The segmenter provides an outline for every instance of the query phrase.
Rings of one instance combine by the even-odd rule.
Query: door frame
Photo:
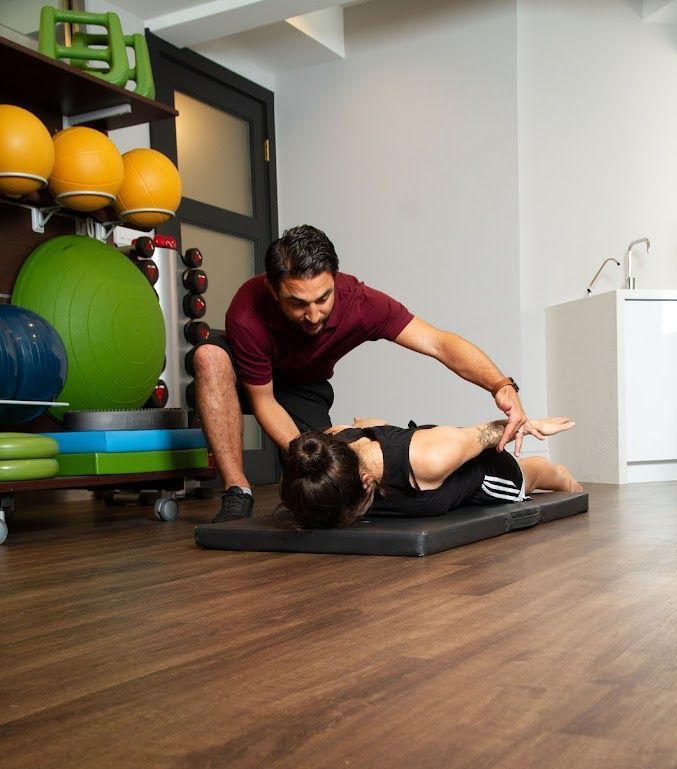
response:
[[[275,150],[274,115],[274,93],[187,48],[180,49],[145,30],[156,85],[156,100],[173,107],[175,83],[171,73],[177,67],[187,74],[194,73],[196,79],[213,85],[216,94],[226,89],[233,101],[244,98],[248,103],[255,101],[263,116],[263,139],[268,141],[268,158],[261,164],[264,148],[262,143],[259,158],[255,156],[257,149],[253,140],[251,162],[254,217],[250,217],[189,199],[183,200],[176,213],[176,217],[157,229],[163,233],[174,236],[180,245],[180,227],[181,221],[248,238],[254,242],[254,267],[256,275],[264,271],[264,256],[269,243],[278,236],[278,219]],[[245,472],[251,483],[269,483],[278,479],[280,467],[277,447],[261,429],[262,449],[243,451]],[[166,155],[178,166],[178,157],[175,124],[173,120],[160,120],[150,124],[151,146]],[[209,105],[210,101],[203,93],[180,87],[181,91]],[[257,211],[258,201],[263,201],[262,211]],[[213,106],[222,108],[214,97]],[[256,187],[262,183],[263,189]]]

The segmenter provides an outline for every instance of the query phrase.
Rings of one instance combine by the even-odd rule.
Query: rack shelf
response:
[[[98,487],[106,487],[119,489],[147,485],[153,482],[165,489],[176,488],[182,488],[184,480],[188,478],[196,480],[214,478],[216,474],[214,468],[197,468],[183,470],[161,471],[131,474],[103,475],[57,477],[26,481],[10,481],[0,482],[0,494],[12,494],[16,492],[25,491],[64,489],[92,489]]]
[[[106,131],[174,117],[179,113],[172,108],[123,88],[110,84],[95,76],[79,70],[61,61],[52,59],[0,36],[0,71],[4,73],[0,87],[0,96],[3,102],[23,107],[38,115],[51,130],[62,128],[62,119],[82,114],[129,106],[129,111],[121,114],[111,114],[87,121],[87,125]]]

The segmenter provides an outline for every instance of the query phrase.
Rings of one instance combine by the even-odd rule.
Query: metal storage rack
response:
[[[39,117],[52,133],[67,125],[82,124],[105,131],[166,119],[173,119],[178,113],[172,108],[106,82],[92,75],[0,37],[0,71],[13,74],[0,80],[0,102],[24,107]],[[70,211],[64,216],[45,216],[44,209],[54,209],[53,201],[42,191],[17,202],[0,196],[0,233],[3,243],[0,271],[0,294],[10,295],[17,275],[25,259],[43,240],[64,234],[72,234],[76,225],[100,237],[113,217],[104,210],[86,218]],[[65,489],[126,489],[152,486],[163,490],[155,503],[155,515],[162,520],[173,520],[178,516],[177,491],[183,488],[185,479],[214,478],[213,468],[116,475],[65,477],[0,483],[0,544],[7,536],[6,520],[14,511],[14,493],[22,491]],[[55,424],[44,416],[26,425],[5,425],[2,430],[55,431]]]

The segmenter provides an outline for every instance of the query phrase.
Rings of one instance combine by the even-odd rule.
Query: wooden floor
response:
[[[59,507],[16,509],[7,543],[0,548],[0,639],[0,766],[10,769],[150,768],[354,769],[588,769],[660,769],[677,767],[677,482],[619,487],[589,485],[590,513],[425,558],[236,553],[195,549],[192,526],[210,519],[215,501],[184,502],[179,521],[160,524],[147,507],[107,508],[100,503],[76,502]],[[257,494],[259,507],[273,498],[270,486]]]

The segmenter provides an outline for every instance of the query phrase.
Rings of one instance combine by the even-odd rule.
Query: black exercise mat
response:
[[[259,516],[216,524],[198,525],[195,530],[195,543],[202,548],[247,551],[270,551],[378,555],[422,556],[436,553],[517,530],[587,511],[588,507],[588,494],[553,492],[533,495],[533,500],[503,505],[465,507],[440,516],[421,518],[390,517],[373,515],[346,529],[316,530],[294,530],[279,528],[269,517]]]

